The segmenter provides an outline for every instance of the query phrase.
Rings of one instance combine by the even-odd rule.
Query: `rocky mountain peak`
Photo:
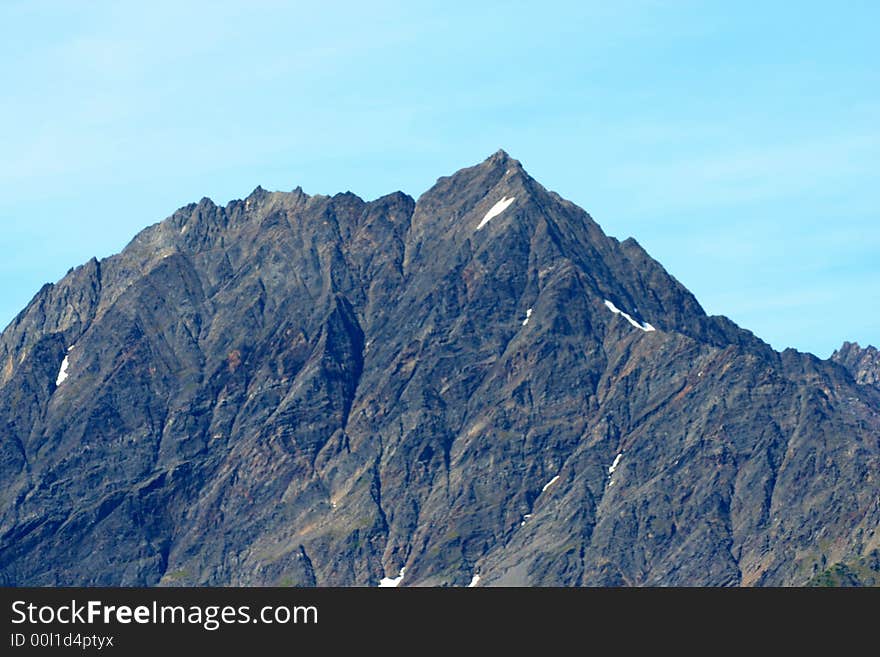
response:
[[[479,166],[488,168],[495,167],[511,168],[522,169],[522,165],[520,161],[512,157],[503,149],[499,149],[483,161]]]
[[[844,342],[842,346],[832,354],[831,360],[839,363],[847,369],[858,383],[869,385],[880,386],[880,350],[870,345],[864,348],[855,342]]]
[[[724,317],[708,317],[690,292],[632,239],[609,238],[587,212],[543,187],[501,150],[483,162],[442,178],[416,201],[399,191],[368,202],[349,192],[330,196],[261,190],[221,207],[204,198],[143,231],[118,255],[74,269],[58,283],[44,287],[0,337],[0,580],[15,585],[374,585],[387,580],[412,585],[483,585],[739,585],[807,583],[830,564],[870,564],[880,518],[872,474],[880,469],[880,391],[871,386],[877,351],[844,344],[832,363],[793,351],[780,354]]]

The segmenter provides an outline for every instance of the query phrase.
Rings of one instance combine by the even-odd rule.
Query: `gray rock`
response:
[[[863,349],[857,343],[845,342],[841,348],[832,354],[831,360],[838,362],[848,370],[857,383],[880,387],[880,353],[874,346],[869,346]]]

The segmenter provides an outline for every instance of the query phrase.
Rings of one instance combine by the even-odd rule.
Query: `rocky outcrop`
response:
[[[880,353],[874,346],[869,346],[863,349],[857,343],[845,342],[841,348],[832,354],[831,359],[844,366],[858,383],[880,387]]]

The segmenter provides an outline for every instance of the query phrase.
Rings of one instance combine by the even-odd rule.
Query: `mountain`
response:
[[[724,317],[708,317],[692,294],[634,241],[609,238],[585,211],[542,187],[502,150],[482,163],[441,179],[416,201],[399,192],[366,203],[351,192],[329,196],[262,190],[220,208],[206,197],[141,232],[120,254],[76,268],[40,292],[0,336],[0,577],[14,585],[550,585],[800,585],[825,581],[868,563],[880,545],[880,390],[876,386],[876,352],[850,347],[827,361],[789,349],[780,353]]]

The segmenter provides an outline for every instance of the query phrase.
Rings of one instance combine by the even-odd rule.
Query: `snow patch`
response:
[[[528,308],[530,309],[527,309],[525,318],[522,323],[523,326],[526,326],[528,323],[532,313],[532,308]]]
[[[640,323],[627,313],[617,308],[615,304],[609,300],[605,299],[604,302],[605,306],[613,313],[621,316],[627,320],[634,327],[646,332],[651,332],[657,329],[647,322]]]
[[[499,215],[511,205],[516,197],[504,198],[493,205],[485,215],[475,230],[479,230],[485,226],[490,220]]]
[[[609,481],[607,485],[610,487],[614,485],[613,475],[619,465],[622,458],[624,452],[619,452],[612,463],[608,468],[608,473]]]
[[[388,587],[398,587],[403,579],[405,572],[405,567],[402,567],[397,578],[390,578],[386,577],[381,579],[377,587],[383,588]]]
[[[522,519],[521,524],[520,526],[524,526],[526,523],[526,521],[532,517],[532,514],[525,514]]]
[[[481,579],[479,574],[475,573],[472,578],[472,579],[468,585],[468,588],[477,587]]]
[[[620,452],[615,458],[613,462],[608,469],[608,476],[613,475],[618,466],[623,455],[623,452]]]
[[[61,364],[59,372],[56,379],[56,387],[60,386],[68,377],[67,371],[69,366],[69,358],[66,354]],[[72,347],[68,349],[68,353],[72,348]]]
[[[547,483],[543,486],[542,491],[542,492],[546,492],[551,486],[557,482],[560,477],[559,475],[556,475]]]

